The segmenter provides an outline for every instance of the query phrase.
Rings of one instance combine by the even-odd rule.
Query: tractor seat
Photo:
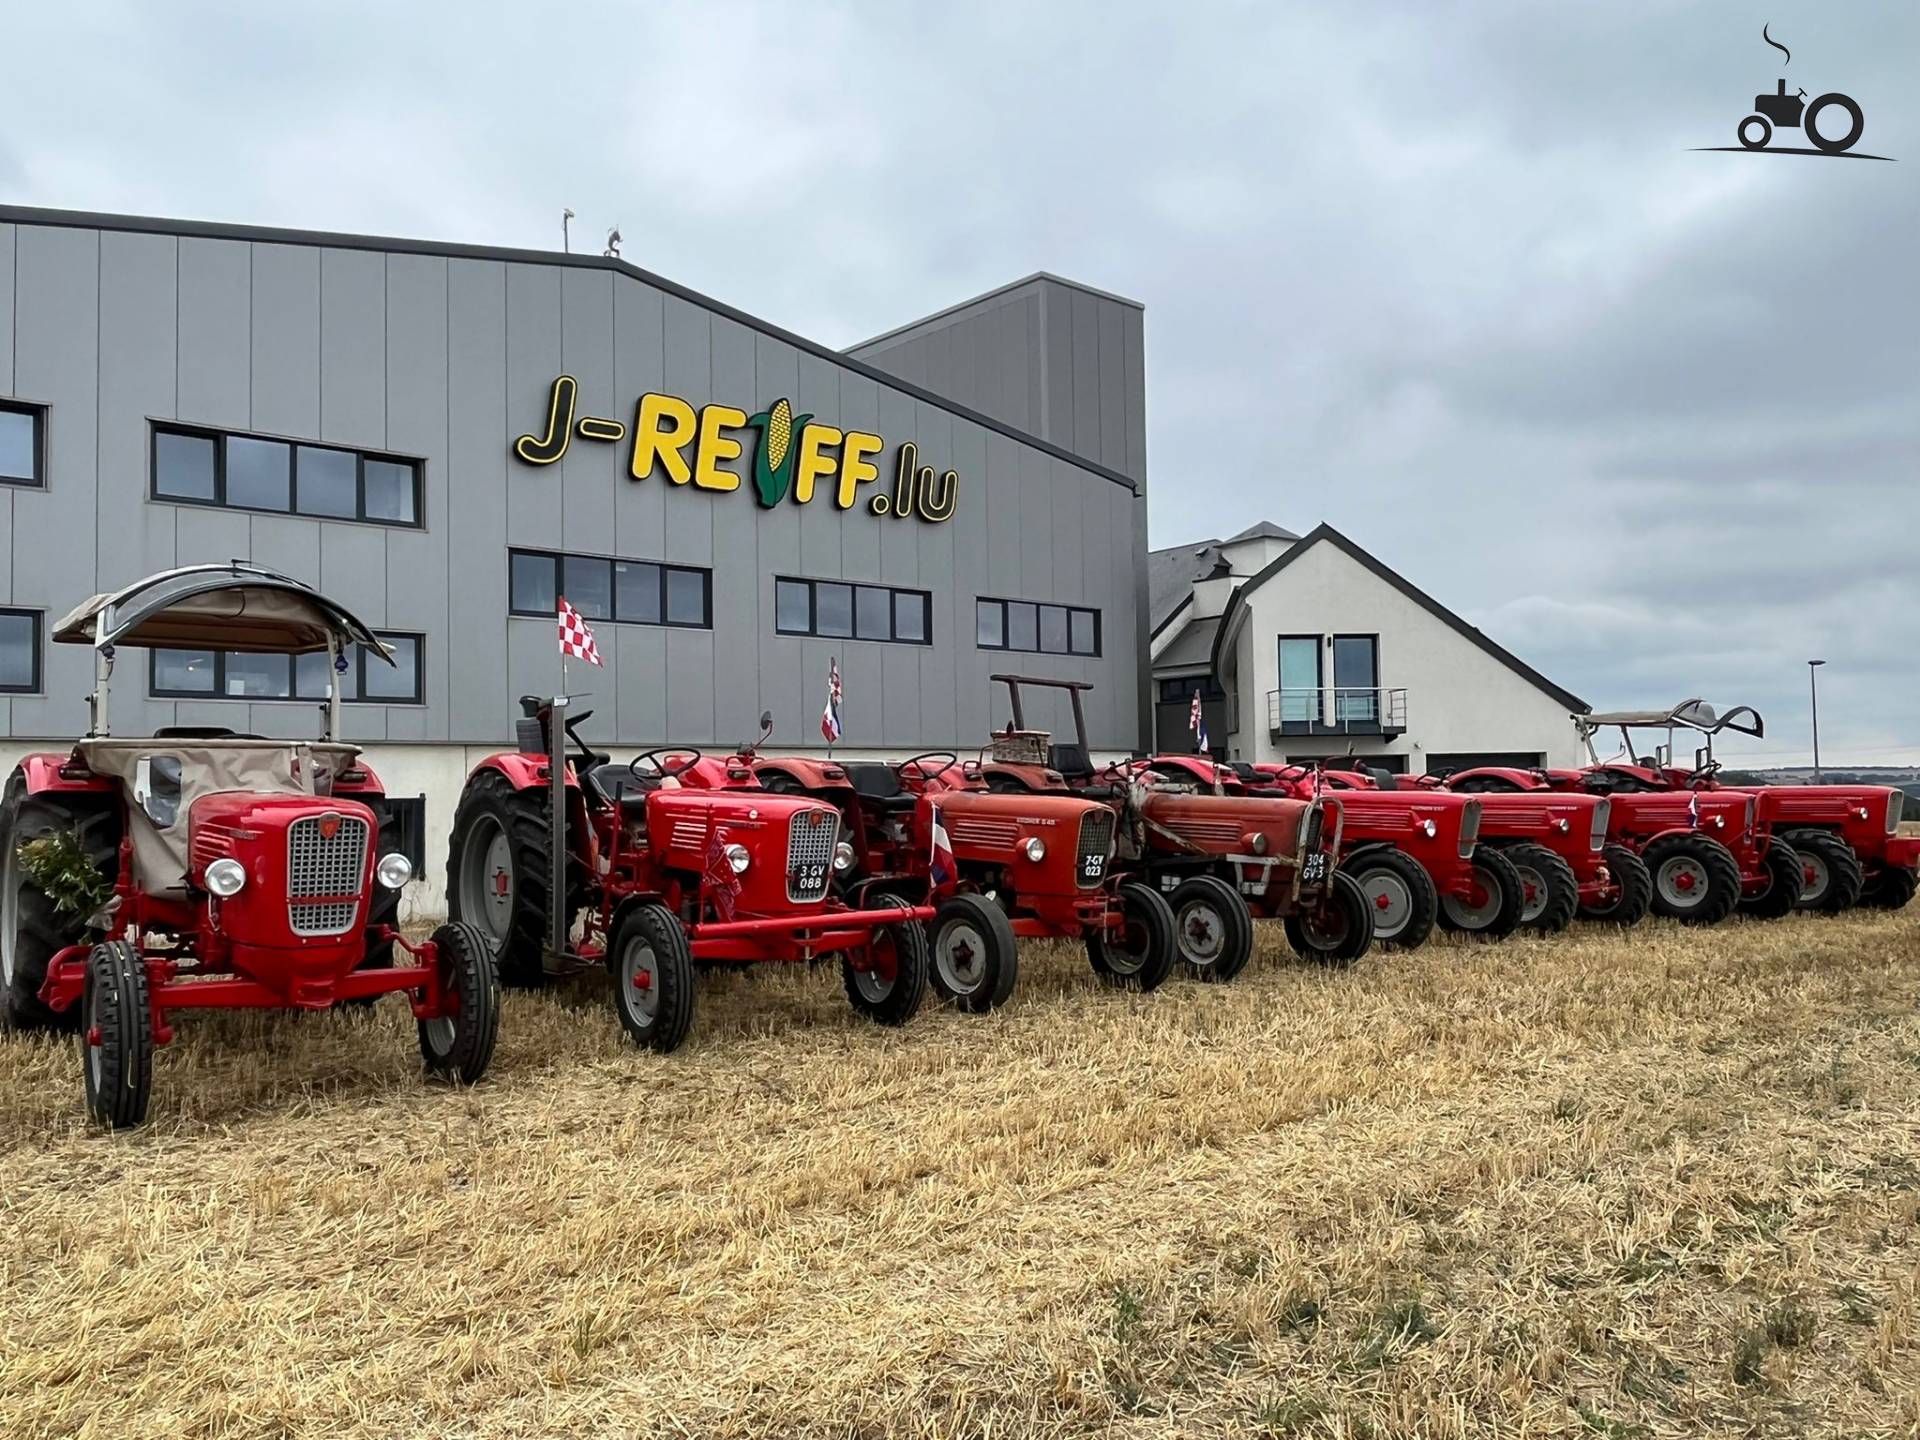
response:
[[[222,739],[261,739],[266,737],[243,732],[237,732],[227,727],[183,725],[157,727],[153,733],[155,739],[205,740]]]
[[[898,775],[891,766],[876,763],[846,765],[848,779],[864,807],[882,814],[898,814],[911,812],[916,806],[916,797],[903,791]]]
[[[644,810],[646,794],[662,788],[661,778],[656,776],[637,776],[627,765],[614,762],[603,762],[586,771],[587,776],[595,787],[610,800],[615,801],[623,811]]]
[[[1055,743],[1049,751],[1049,766],[1070,782],[1091,780],[1095,772],[1089,755],[1079,743]]]

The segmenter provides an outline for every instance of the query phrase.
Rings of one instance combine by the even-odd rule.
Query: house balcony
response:
[[[1396,739],[1407,731],[1405,688],[1361,687],[1320,687],[1316,688],[1283,688],[1267,692],[1268,728],[1273,741],[1287,736],[1326,737],[1363,736]]]

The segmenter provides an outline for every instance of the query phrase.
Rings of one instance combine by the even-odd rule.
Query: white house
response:
[[[1328,525],[1302,537],[1265,521],[1230,538],[1149,551],[1156,741],[1162,749],[1192,750],[1191,695],[1201,692],[1210,748],[1225,759],[1297,762],[1346,756],[1392,772],[1423,773],[1480,764],[1574,766],[1581,756],[1571,715],[1590,708]]]

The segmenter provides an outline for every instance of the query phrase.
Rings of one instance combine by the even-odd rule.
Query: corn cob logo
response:
[[[797,448],[793,440],[812,418],[810,414],[795,416],[788,400],[782,397],[769,408],[748,418],[747,425],[761,432],[753,466],[753,480],[756,497],[763,508],[772,508],[785,498],[790,488]]]

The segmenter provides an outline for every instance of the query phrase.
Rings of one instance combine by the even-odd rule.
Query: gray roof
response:
[[[1267,521],[1261,521],[1244,529],[1223,543],[1230,544],[1253,539],[1275,539],[1287,541],[1295,541],[1301,539],[1299,535]]]
[[[1154,672],[1177,667],[1193,667],[1210,668],[1214,635],[1219,623],[1219,617],[1215,616],[1189,622],[1153,663]]]
[[[1155,633],[1189,593],[1194,582],[1207,578],[1219,562],[1221,547],[1249,540],[1262,539],[1297,541],[1302,537],[1269,521],[1260,521],[1225,540],[1204,539],[1148,552],[1150,627]]]

